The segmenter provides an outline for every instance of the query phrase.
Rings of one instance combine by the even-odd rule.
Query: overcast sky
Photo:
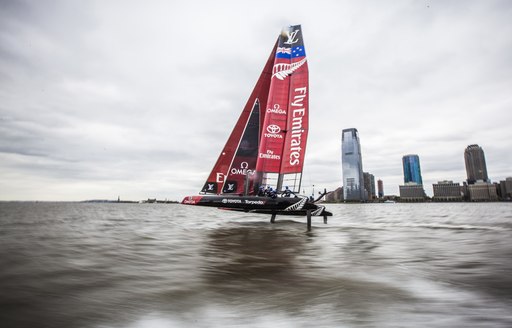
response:
[[[185,196],[199,192],[255,84],[282,27],[287,25],[302,24],[310,73],[310,128],[303,183],[306,193],[323,188],[331,190],[342,185],[341,158],[341,130],[356,127],[360,133],[364,170],[383,180],[386,194],[398,194],[398,185],[403,183],[402,155],[419,154],[426,193],[432,195],[432,183],[446,179],[462,182],[466,178],[463,153],[468,144],[480,144],[485,152],[490,179],[494,182],[512,175],[512,1],[444,1],[439,0],[375,1],[73,1],[0,1],[0,200],[80,200],[100,198],[137,200],[151,198],[180,200]]]

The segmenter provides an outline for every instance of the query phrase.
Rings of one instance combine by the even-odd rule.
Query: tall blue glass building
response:
[[[343,192],[345,201],[364,201],[367,199],[364,187],[362,160],[360,145],[360,142],[357,129],[353,128],[342,130],[342,160],[343,182]]]
[[[414,155],[407,155],[403,156],[402,160],[403,164],[404,179],[404,183],[409,183],[411,182],[422,185],[422,181],[420,163],[418,155],[412,154]]]

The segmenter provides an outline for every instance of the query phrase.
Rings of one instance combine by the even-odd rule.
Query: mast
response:
[[[292,185],[294,191],[300,191],[309,125],[309,75],[304,43],[300,25],[293,27],[292,33],[297,32],[296,42],[292,44],[291,68],[292,72],[290,76],[289,109],[287,124],[287,130],[280,173],[280,182],[279,189],[284,184]]]

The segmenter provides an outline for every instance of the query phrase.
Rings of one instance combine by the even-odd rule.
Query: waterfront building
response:
[[[463,196],[461,187],[459,183],[455,183],[452,181],[443,180],[445,181],[440,181],[436,184],[433,184],[433,193],[434,191],[433,199],[436,201],[463,201]]]
[[[378,196],[379,198],[383,198],[384,196],[384,191],[383,182],[380,178],[377,182],[378,188]]]
[[[363,177],[362,160],[359,136],[357,129],[353,128],[342,130],[342,161],[343,181],[344,201],[365,201],[367,198],[365,193]]]
[[[422,185],[421,169],[420,166],[419,156],[414,154],[412,154],[403,156],[402,161],[403,163],[404,181],[405,184],[413,182],[419,185]]]
[[[333,203],[342,202],[343,202],[343,187],[340,187],[329,193],[325,196],[325,202]]]
[[[496,187],[494,184],[488,182],[478,181],[474,183],[467,186],[468,187],[469,200],[473,202],[486,201],[497,201],[498,197]]]
[[[410,202],[418,202],[425,201],[426,199],[426,195],[424,191],[423,186],[422,184],[418,184],[414,182],[409,182],[399,186],[400,198],[401,201]]]
[[[368,197],[367,199],[372,200],[376,198],[375,187],[375,180],[374,175],[367,172],[363,172],[364,187],[367,193]]]
[[[375,178],[373,174],[371,174],[370,177],[370,181],[371,193],[372,199],[375,199],[376,197],[375,180]]]
[[[467,183],[470,185],[475,183],[478,181],[487,182],[491,182],[488,178],[485,157],[484,152],[482,148],[476,144],[467,146],[464,153],[465,164],[467,176]]]
[[[506,180],[501,180],[499,185],[500,187],[500,195],[502,200],[512,200],[512,177],[507,177]]]

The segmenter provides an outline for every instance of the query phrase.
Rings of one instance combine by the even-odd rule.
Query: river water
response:
[[[326,225],[321,218],[314,219],[312,232],[306,232],[305,218],[278,217],[275,225],[265,216],[174,204],[0,203],[0,326],[5,327],[352,327],[512,327],[512,203],[393,204],[327,205],[334,214]]]

